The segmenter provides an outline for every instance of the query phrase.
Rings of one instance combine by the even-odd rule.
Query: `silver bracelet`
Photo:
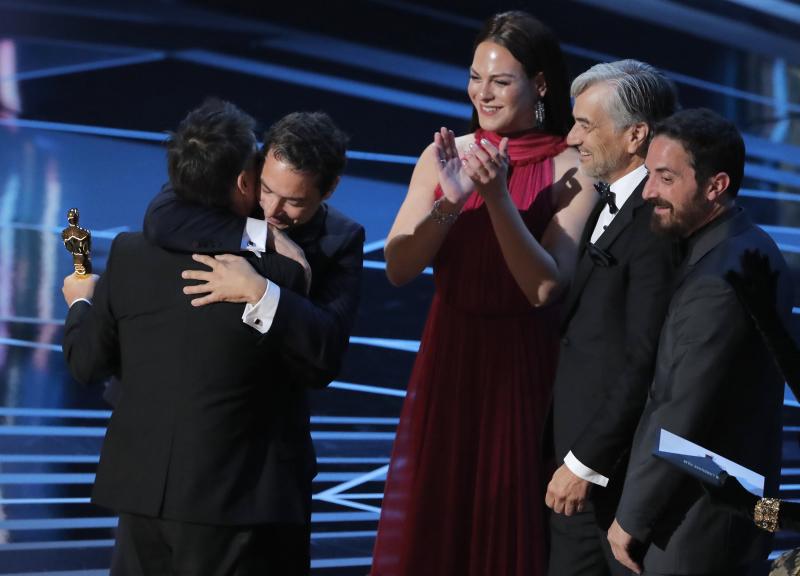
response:
[[[435,223],[444,225],[445,224],[451,224],[455,222],[459,215],[460,211],[452,212],[443,212],[441,209],[441,204],[445,201],[445,197],[442,196],[434,202],[430,214],[431,218]]]

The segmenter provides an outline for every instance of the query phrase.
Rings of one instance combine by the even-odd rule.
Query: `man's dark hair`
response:
[[[347,135],[338,128],[330,117],[325,112],[294,112],[283,117],[270,127],[264,137],[262,152],[264,156],[272,152],[275,158],[289,165],[297,171],[316,175],[319,192],[323,196],[331,190],[346,164]]]
[[[714,112],[703,108],[696,108],[679,111],[656,125],[655,136],[664,136],[680,142],[691,158],[692,165],[698,187],[702,188],[712,176],[721,172],[725,173],[729,176],[730,182],[727,192],[732,199],[737,196],[743,178],[745,159],[745,147],[741,134],[733,123]]]
[[[239,175],[256,156],[257,145],[254,133],[255,120],[230,102],[211,99],[189,113],[167,140],[167,153],[169,180],[177,195],[184,199],[213,207],[226,208],[230,206],[233,188]]]

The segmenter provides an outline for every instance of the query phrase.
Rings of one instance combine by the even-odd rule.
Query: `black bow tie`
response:
[[[600,197],[600,202],[608,205],[611,214],[614,214],[619,210],[615,202],[615,194],[610,189],[610,184],[600,181],[593,184]]]

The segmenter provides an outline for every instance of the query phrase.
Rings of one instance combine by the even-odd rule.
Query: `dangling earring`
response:
[[[544,128],[545,122],[545,107],[542,99],[539,99],[535,106],[535,126],[538,130]]]

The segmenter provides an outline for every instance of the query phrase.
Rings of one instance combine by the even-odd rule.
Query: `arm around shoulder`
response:
[[[148,205],[143,225],[144,235],[151,243],[173,251],[214,253],[225,252],[235,252],[240,250],[247,219],[226,211],[208,207],[181,199],[170,186],[164,186],[160,192]]]
[[[282,291],[269,336],[278,340],[284,357],[292,366],[292,371],[304,385],[315,387],[325,386],[339,374],[343,358],[348,346],[350,334],[359,304],[363,262],[364,228],[351,222],[343,233],[344,240],[331,256],[331,261],[325,269],[314,276],[310,296],[306,297],[287,290]]]

